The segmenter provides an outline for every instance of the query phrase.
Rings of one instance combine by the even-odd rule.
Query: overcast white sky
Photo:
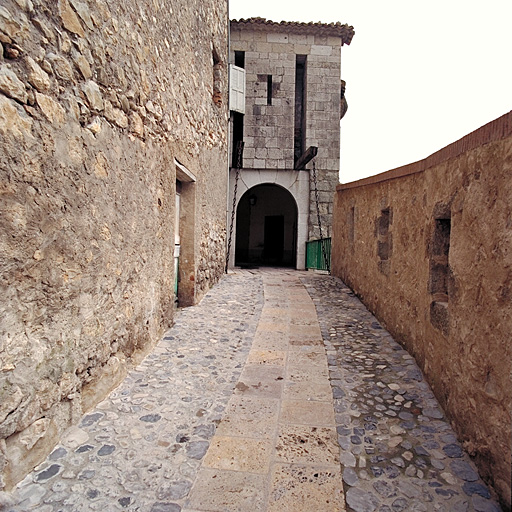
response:
[[[341,161],[340,182],[349,182],[422,159],[512,109],[512,0],[431,0],[427,2],[416,0],[316,0],[312,2],[285,0],[229,0],[231,20],[260,16],[274,21],[329,22],[339,21],[354,26],[356,32],[351,44],[342,48],[341,76],[347,83],[348,112],[341,123]]]

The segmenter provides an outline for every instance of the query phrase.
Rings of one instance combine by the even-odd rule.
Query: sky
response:
[[[316,0],[312,2],[284,0],[229,0],[230,19],[262,17],[272,21],[339,22],[354,26],[355,34],[350,46],[343,46],[341,53],[341,78],[345,80],[348,111],[341,123],[341,148],[340,181],[346,183],[420,160],[489,122],[512,110],[512,0],[431,0],[427,2],[416,0]]]

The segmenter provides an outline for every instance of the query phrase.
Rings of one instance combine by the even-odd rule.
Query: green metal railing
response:
[[[330,271],[331,251],[331,237],[327,238],[315,240],[306,242],[306,268],[309,269],[323,270]],[[324,249],[325,251],[325,257],[324,254]]]

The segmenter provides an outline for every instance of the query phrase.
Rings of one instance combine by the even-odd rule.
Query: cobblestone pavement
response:
[[[336,420],[348,509],[357,512],[441,511],[446,512],[495,512],[501,510],[479,477],[475,467],[459,444],[449,423],[414,360],[382,327],[376,319],[338,278],[327,276],[308,276],[302,279],[316,306],[327,354],[336,415]]]
[[[197,306],[184,309],[177,315],[175,324],[151,353],[110,396],[84,417],[78,427],[72,428],[44,463],[23,481],[16,496],[17,506],[7,509],[14,511],[79,511],[100,510],[107,512],[118,510],[164,512],[177,512],[189,491],[226,405],[234,390],[248,354],[263,304],[263,285],[260,277],[247,274],[243,276],[227,275]]]
[[[70,429],[49,457],[19,485],[9,512],[115,510],[151,512],[240,511],[340,511],[345,510],[359,512],[439,511],[472,512],[500,511],[459,443],[413,359],[389,335],[342,282],[330,276],[300,272],[269,269],[237,272],[226,276],[197,306],[179,312],[176,323],[152,352],[109,397],[83,418],[78,426]]]

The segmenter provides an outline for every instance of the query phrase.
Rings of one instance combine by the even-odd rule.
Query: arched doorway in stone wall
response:
[[[281,186],[273,184],[259,184],[246,191],[238,203],[236,223],[235,266],[256,265],[296,267],[297,232],[297,224],[298,214],[297,205],[291,193]]]

